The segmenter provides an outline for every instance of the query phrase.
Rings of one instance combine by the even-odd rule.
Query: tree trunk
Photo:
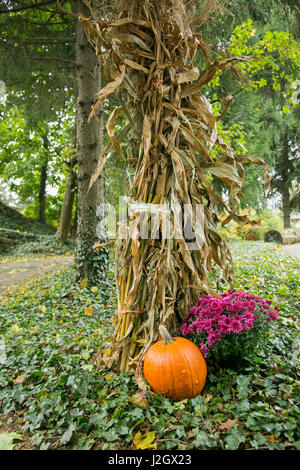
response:
[[[43,164],[40,170],[40,177],[39,196],[39,221],[46,222],[46,193],[47,173],[48,161],[46,158],[46,160]]]
[[[286,184],[283,188],[282,195],[283,206],[284,224],[284,228],[286,229],[291,227],[290,208],[290,195],[289,188]]]
[[[76,237],[77,231],[78,210],[77,199],[78,201],[77,194],[78,190],[77,185],[77,183],[75,189],[74,193],[74,197],[75,211],[73,222],[71,229],[71,235],[74,239]]]
[[[103,259],[103,252],[94,252],[93,247],[96,240],[96,228],[98,221],[96,215],[96,210],[99,204],[105,200],[104,178],[103,174],[88,193],[89,181],[97,165],[102,148],[103,132],[103,118],[101,109],[95,118],[88,122],[88,118],[96,95],[101,88],[101,66],[86,36],[81,22],[77,21],[75,28],[76,44],[76,70],[77,92],[77,147],[78,169],[78,185],[77,204],[78,210],[77,233],[76,272],[78,279],[85,278],[99,280],[104,274],[106,267],[105,259]],[[89,17],[90,12],[82,0],[73,0],[73,13],[82,13]]]
[[[46,222],[46,193],[47,175],[49,155],[49,143],[48,138],[46,134],[43,134],[42,136],[45,155],[40,171],[40,177],[39,196],[38,201],[39,199],[39,221]]]
[[[74,170],[74,166],[76,162],[74,158],[69,161],[65,187],[64,197],[60,214],[60,219],[59,224],[56,235],[57,238],[66,243],[70,230],[72,221],[72,211],[74,202],[76,183],[76,173]]]
[[[291,244],[298,243],[300,242],[300,228],[288,228],[290,229],[285,229],[280,231],[274,230],[269,231],[265,234],[265,238],[264,238],[266,242],[273,242],[279,244],[287,245]]]
[[[283,164],[282,166],[283,170],[282,179],[282,201],[283,205],[284,227],[285,229],[291,227],[291,220],[290,215],[291,211],[290,202],[290,193],[288,177],[289,159],[289,146],[288,133],[286,132],[284,139],[283,155],[282,156]]]

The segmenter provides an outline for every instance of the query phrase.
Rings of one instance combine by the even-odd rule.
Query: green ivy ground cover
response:
[[[296,336],[299,329],[299,312],[300,262],[282,254],[278,247],[260,242],[233,243],[232,250],[236,265],[236,289],[248,291],[273,300],[280,308],[280,322],[275,322],[270,331],[268,354],[258,352],[244,370],[219,369],[213,364],[208,364],[208,379],[202,394],[194,399],[174,402],[148,391],[142,409],[127,400],[138,391],[134,378],[127,374],[119,375],[107,370],[97,370],[94,362],[99,340],[107,336],[112,329],[111,318],[114,311],[115,286],[111,279],[99,286],[92,286],[85,281],[78,285],[73,282],[73,271],[64,270],[47,278],[37,280],[7,294],[0,303],[0,333],[5,341],[6,360],[0,359],[0,426],[13,420],[18,425],[18,433],[31,437],[32,445],[37,448],[110,449],[150,448],[165,449],[300,449],[299,410],[299,343]]]

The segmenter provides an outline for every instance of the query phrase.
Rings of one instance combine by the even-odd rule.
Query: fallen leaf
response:
[[[205,394],[204,401],[206,403],[207,403],[211,400],[212,396],[213,395],[208,394],[206,396]]]
[[[20,376],[13,380],[13,381],[15,384],[24,383],[26,380],[26,376],[24,375],[20,375]]]
[[[147,385],[143,378],[137,376],[136,379],[137,384],[140,390],[143,391],[147,390]]]
[[[105,379],[110,381],[114,379],[112,378],[114,378],[112,374],[107,374],[105,377]]]
[[[28,331],[32,334],[37,335],[39,332],[39,326],[34,326],[36,327],[33,327]]]
[[[270,442],[276,442],[275,436],[273,434],[271,435],[265,435],[265,438]]]
[[[11,330],[13,333],[17,333],[23,330],[23,328],[19,327],[19,326],[15,324],[11,326]]]
[[[94,315],[94,313],[92,305],[89,305],[89,306],[85,308],[85,314],[89,316],[92,315]]]
[[[143,449],[141,450],[148,449],[157,449],[157,443],[153,443],[153,440],[154,442],[156,436],[154,431],[149,432],[143,435],[142,435],[140,431],[135,434],[135,435],[133,439],[133,442],[137,449]]]
[[[140,408],[145,409],[150,405],[145,397],[145,391],[141,391],[128,398],[128,402]]]
[[[10,433],[1,433],[0,436],[0,450],[12,450],[14,446],[14,445],[13,441],[16,440],[23,440],[23,439],[22,435],[14,432]]]
[[[238,419],[233,420],[229,419],[226,422],[222,423],[219,424],[219,429],[222,430],[230,431],[232,426],[239,423]]]

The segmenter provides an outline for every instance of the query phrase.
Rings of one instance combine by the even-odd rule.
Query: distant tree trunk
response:
[[[77,21],[75,28],[76,44],[76,69],[77,91],[77,145],[78,167],[78,185],[77,204],[78,210],[77,233],[76,272],[78,279],[86,278],[98,280],[105,271],[106,264],[104,258],[101,262],[102,254],[93,250],[93,246],[96,240],[96,228],[98,221],[96,215],[96,210],[99,204],[105,200],[104,177],[98,179],[88,193],[88,189],[90,178],[96,168],[102,147],[103,133],[102,109],[89,124],[88,119],[96,95],[101,88],[101,71],[100,64],[86,36],[81,22]],[[74,13],[82,13],[89,17],[90,12],[82,0],[73,0],[73,9]]]
[[[43,136],[43,144],[45,152],[45,158],[40,170],[40,177],[39,194],[38,198],[39,202],[39,221],[46,222],[46,187],[47,181],[48,159],[49,145],[48,141],[47,136]]]
[[[282,158],[282,200],[283,208],[284,224],[284,228],[291,228],[291,220],[290,216],[291,212],[290,199],[290,194],[288,174],[289,162],[289,144],[288,133],[286,132],[284,139],[284,144]]]
[[[39,221],[46,222],[46,193],[47,173],[47,160],[42,166],[40,170],[40,177],[39,198]]]
[[[73,222],[71,229],[71,236],[75,238],[76,237],[77,229],[78,212],[77,197],[77,191],[78,193],[77,183],[75,188],[74,195],[75,213],[74,215]]]
[[[56,237],[62,241],[66,242],[71,229],[72,217],[72,213],[74,201],[76,184],[76,173],[74,169],[76,162],[75,158],[71,158],[68,165],[68,170],[66,179],[64,196],[61,210],[60,215],[60,219],[58,228],[56,233]]]
[[[284,228],[290,228],[291,226],[291,222],[290,211],[291,213],[290,204],[290,194],[289,187],[286,185],[283,186],[282,196],[283,206],[284,224]]]

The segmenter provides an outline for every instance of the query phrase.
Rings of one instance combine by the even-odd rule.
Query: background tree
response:
[[[67,241],[72,225],[73,208],[76,194],[77,194],[77,180],[76,167],[77,159],[75,149],[71,147],[66,164],[66,174],[64,194],[62,205],[60,213],[59,223],[56,234],[56,237],[64,242]]]
[[[99,91],[101,76],[100,67],[82,33],[82,26],[75,21],[74,14],[67,13],[73,10],[77,12],[86,8],[81,1],[61,1],[58,8],[56,1],[47,1],[33,2],[29,0],[9,0],[0,8],[0,20],[3,33],[0,44],[1,53],[0,66],[0,77],[6,83],[7,91],[19,91],[8,96],[11,105],[20,105],[27,115],[28,120],[32,119],[36,122],[52,122],[59,111],[63,109],[67,97],[76,99],[76,137],[78,180],[77,205],[78,209],[76,270],[78,278],[99,278],[105,270],[106,264],[105,260],[106,252],[96,254],[92,248],[95,240],[96,214],[96,207],[104,199],[104,176],[87,195],[87,185],[98,159],[102,143],[102,125],[101,112],[98,120],[88,125],[87,121],[93,97],[87,99],[85,90],[89,89],[95,94]],[[70,206],[67,211],[64,203],[61,219],[65,221],[65,215],[71,213]],[[57,233],[58,237],[65,238],[66,226],[63,231],[61,226]],[[45,196],[45,185],[41,185],[40,196],[42,202]],[[65,199],[69,207],[73,199],[71,192]],[[67,164],[75,170],[72,158]],[[45,176],[46,165],[44,160],[43,175]],[[9,59],[12,67],[5,67]],[[68,147],[74,145],[71,138]],[[65,187],[70,189],[69,180]]]
[[[300,54],[299,43],[288,32],[272,31],[263,31],[261,39],[257,40],[256,31],[252,22],[248,21],[235,30],[231,40],[230,50],[234,53],[245,52],[249,55],[262,58],[256,63],[249,63],[242,67],[247,73],[249,77],[249,82],[244,88],[246,92],[255,92],[260,101],[254,113],[257,122],[260,127],[260,131],[257,136],[248,147],[255,152],[259,151],[269,164],[273,174],[272,178],[273,190],[281,194],[285,228],[290,227],[290,187],[294,181],[299,181],[299,149],[300,129],[298,117],[300,107],[294,99],[294,88],[300,69]],[[249,116],[246,110],[245,116]]]
[[[0,8],[0,16],[1,28],[3,33],[0,42],[1,57],[0,62],[0,77],[5,83],[7,92],[6,101],[6,110],[10,107],[19,108],[27,123],[26,126],[33,132],[40,133],[44,148],[49,146],[48,130],[49,124],[57,121],[58,117],[68,113],[71,128],[75,118],[74,105],[72,111],[72,100],[74,85],[74,22],[73,18],[66,17],[58,9],[55,1],[32,2],[26,1],[8,1]],[[46,178],[48,166],[47,161],[47,151],[45,150],[42,157],[41,168],[42,178],[40,182],[40,209],[39,217],[45,220]],[[61,155],[56,155],[59,162],[63,161],[64,147],[68,147],[69,143],[65,140],[65,146],[60,146]],[[68,137],[72,139],[72,131]],[[9,61],[11,67],[6,67]]]
[[[76,59],[77,101],[76,109],[77,123],[77,151],[78,181],[77,204],[78,208],[77,231],[77,237],[76,270],[78,278],[88,278],[94,281],[100,280],[107,268],[107,252],[105,248],[97,252],[92,248],[97,240],[96,229],[99,221],[96,214],[100,202],[104,203],[105,195],[104,174],[99,178],[95,185],[89,190],[90,179],[96,168],[103,144],[103,117],[101,108],[96,117],[91,123],[88,119],[91,111],[94,98],[101,88],[101,67],[85,34],[82,23],[77,19],[75,30],[76,42]],[[76,15],[88,13],[88,9],[82,0],[73,0],[73,10]]]
[[[272,190],[270,198],[280,194],[283,202],[283,206],[285,226],[289,227],[289,186],[299,179],[299,125],[296,120],[299,107],[293,100],[294,88],[300,69],[299,44],[289,32],[276,30],[275,27],[289,27],[278,14],[278,5],[274,10],[277,14],[271,18],[269,24],[248,20],[241,25],[237,26],[226,42],[226,46],[234,55],[245,54],[260,59],[254,62],[246,62],[239,65],[239,69],[247,74],[248,80],[236,85],[236,90],[232,93],[239,96],[238,106],[236,100],[232,105],[222,124],[224,133],[230,138],[234,128],[239,127],[243,146],[242,153],[248,153],[262,157],[268,162],[272,176]],[[250,169],[247,173],[243,192],[245,196],[242,200],[242,206],[255,208],[259,210],[265,207],[261,184],[263,177],[262,172],[258,178],[257,170]],[[230,76],[225,73],[222,77],[222,82],[218,79],[213,81],[213,87],[215,91],[216,111],[221,110],[221,103],[217,107],[218,102],[226,97],[232,89],[232,82]],[[283,135],[288,129],[289,137]]]
[[[60,203],[59,189],[62,184],[64,169],[65,150],[69,142],[72,131],[69,126],[70,122],[70,115],[58,115],[55,122],[28,122],[25,112],[19,107],[6,104],[2,109],[0,120],[1,145],[0,152],[0,176],[19,197],[22,202],[27,204],[26,213],[31,216],[45,222],[47,213],[48,222],[53,222],[57,219]],[[47,186],[58,193],[56,197],[52,196],[52,204],[47,199]]]

